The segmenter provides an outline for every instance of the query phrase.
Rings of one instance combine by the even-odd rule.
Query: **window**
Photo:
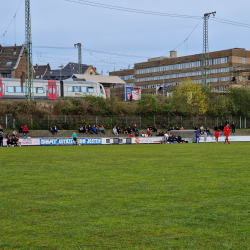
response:
[[[6,66],[11,66],[12,62],[13,61],[10,61],[6,63]]]
[[[242,57],[242,64],[246,64],[246,57]]]
[[[74,86],[74,92],[80,92],[80,86]]]
[[[101,94],[104,94],[104,91],[102,86],[100,86],[100,90]]]
[[[43,94],[43,88],[39,88],[38,86],[37,91],[38,94]]]
[[[22,87],[15,87],[15,92],[18,93],[22,93]]]
[[[14,87],[8,87],[8,92],[9,92],[13,93],[14,91]]]
[[[73,86],[67,86],[67,92],[73,92]]]
[[[12,53],[14,54],[12,55],[16,55],[16,51]]]
[[[92,87],[88,87],[88,91],[89,93],[93,93],[94,92],[94,88]]]
[[[86,93],[87,91],[86,92],[86,87],[81,87],[81,92],[82,92]]]
[[[36,76],[36,79],[40,78],[38,77],[40,76]]]

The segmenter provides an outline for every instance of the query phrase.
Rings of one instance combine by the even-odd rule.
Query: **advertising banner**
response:
[[[57,97],[57,92],[56,81],[54,80],[48,80],[48,98],[51,99],[56,99]]]
[[[4,97],[3,96],[3,88],[2,79],[0,77],[0,98]]]
[[[126,101],[136,100],[140,100],[141,98],[141,89],[140,87],[136,88],[138,87],[126,87]]]
[[[141,144],[150,143],[154,144],[157,143],[161,143],[162,141],[162,137],[145,137],[147,138],[142,137],[138,137],[134,138],[133,136],[132,141],[132,143]]]
[[[40,139],[24,138],[26,139],[19,139],[19,142],[21,142],[21,145],[24,146],[39,146],[40,144]],[[7,141],[5,138],[3,141],[3,146],[7,146]]]
[[[71,138],[42,138],[44,139],[40,139],[40,145],[73,145],[73,139]],[[81,145],[93,145],[102,144],[102,138],[79,138],[78,140],[77,138],[77,143]]]

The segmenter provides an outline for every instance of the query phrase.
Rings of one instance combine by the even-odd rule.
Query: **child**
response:
[[[215,136],[216,143],[218,143],[219,134],[219,130],[216,130],[214,134]]]

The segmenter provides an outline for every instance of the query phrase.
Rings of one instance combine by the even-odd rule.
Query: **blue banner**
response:
[[[126,87],[126,101],[128,101],[132,100],[132,87]]]
[[[73,139],[71,138],[60,138],[56,139],[52,138],[43,138],[41,139],[40,140],[40,145],[73,145]],[[102,144],[102,138],[78,138],[77,141],[78,144],[85,145]]]

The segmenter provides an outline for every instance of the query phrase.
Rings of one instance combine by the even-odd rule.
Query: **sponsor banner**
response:
[[[229,134],[229,142],[245,142],[250,141],[250,136],[230,136]],[[209,138],[208,136],[206,142],[216,142],[214,135],[213,137],[209,136]],[[225,136],[221,136],[218,138],[218,142],[224,142],[226,137]],[[204,137],[200,137],[200,138],[199,142],[204,143],[205,141],[204,142]]]
[[[24,138],[20,139],[19,138],[19,142],[21,142],[21,145],[24,146],[39,146],[40,144],[40,139]],[[7,139],[4,139],[3,142],[3,146],[7,146]]]
[[[141,144],[150,143],[154,144],[157,143],[161,143],[162,141],[162,137],[145,137],[147,138],[141,137],[135,137],[137,138],[132,137],[132,143]]]
[[[3,96],[3,88],[2,79],[0,77],[0,98],[4,97]]]
[[[132,143],[131,138],[120,138],[116,137],[118,138],[103,138],[102,143],[103,145],[116,144],[130,144]]]
[[[126,87],[126,101],[135,100],[140,100],[141,98],[141,88],[139,87],[140,88],[136,87]]]
[[[58,139],[50,138],[42,138],[44,139],[40,139],[40,145],[72,145],[73,143],[73,139],[71,138],[56,138]],[[98,144],[102,144],[102,138],[79,138],[78,140],[77,138],[77,143],[83,145],[89,145]]]

